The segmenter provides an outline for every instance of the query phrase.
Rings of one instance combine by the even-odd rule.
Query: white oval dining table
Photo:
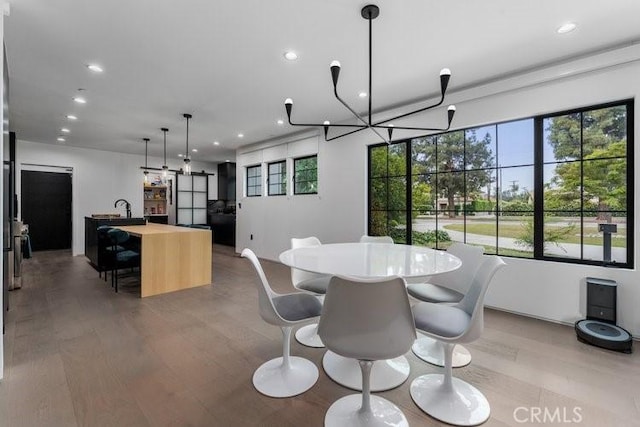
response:
[[[392,276],[399,276],[408,280],[422,278],[452,271],[462,266],[460,259],[446,252],[420,246],[380,243],[340,243],[336,244],[324,244],[319,246],[290,249],[281,253],[279,258],[282,263],[290,267],[314,273],[346,276],[358,278],[384,278]],[[377,362],[373,365],[370,382],[371,392],[388,390],[401,385],[409,376],[410,364],[404,355],[396,358]],[[343,357],[329,350],[323,356],[323,367],[328,376],[336,382],[350,389],[362,390],[362,380],[359,366],[356,360]]]

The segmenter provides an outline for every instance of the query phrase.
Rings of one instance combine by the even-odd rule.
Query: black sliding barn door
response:
[[[29,171],[22,170],[21,175],[21,216],[24,223],[28,224],[32,250],[36,251],[40,250],[71,249],[72,225],[72,176],[68,173]]]

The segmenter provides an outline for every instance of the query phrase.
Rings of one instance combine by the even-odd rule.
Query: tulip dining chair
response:
[[[375,236],[363,235],[360,239],[360,243],[385,243],[392,244],[394,243],[393,239],[389,236]]]
[[[415,326],[407,294],[405,281],[399,277],[384,279],[357,279],[334,276],[329,284],[322,311],[318,331],[327,348],[341,356],[358,360],[362,375],[362,393],[345,396],[332,404],[325,416],[325,427],[346,426],[409,426],[406,418],[400,409],[393,403],[379,396],[372,396],[370,390],[370,374],[375,361],[397,358],[407,352],[416,337]]]
[[[483,261],[484,248],[480,246],[474,246],[461,243],[454,243],[447,251],[461,260],[462,264],[460,268],[451,272],[435,276],[425,283],[410,284],[407,288],[409,295],[423,302],[451,304],[460,302],[469,288],[475,273]],[[420,335],[412,347],[412,351],[421,359],[437,366],[444,366],[444,350],[442,342]],[[461,345],[457,345],[454,349],[452,366],[456,368],[468,365],[471,361],[471,355],[468,350]]]
[[[331,276],[318,274],[292,268],[291,271],[291,277],[292,283],[295,288],[309,293],[321,299],[326,292]],[[301,344],[308,347],[323,348],[324,345],[317,333],[318,323],[312,323],[298,329],[295,334],[296,340]],[[291,249],[320,246],[322,242],[316,237],[313,236],[305,238],[291,238]]]
[[[255,254],[249,249],[243,249],[241,256],[250,260],[259,276],[260,282],[257,286],[259,297],[259,309],[262,319],[266,322],[281,328],[283,336],[283,356],[264,362],[253,374],[253,385],[260,393],[272,397],[291,397],[302,393],[313,387],[319,376],[318,370],[314,363],[304,358],[290,355],[290,342],[292,327],[320,315],[322,306],[318,299],[312,295],[304,293],[279,294],[272,290],[259,261]]]
[[[474,275],[470,288],[461,301],[454,305],[424,302],[418,304],[413,307],[416,328],[423,333],[444,343],[445,365],[443,374],[429,374],[418,377],[411,383],[410,390],[411,397],[420,409],[437,420],[453,425],[470,426],[481,424],[489,418],[490,406],[485,396],[474,386],[458,378],[452,377],[452,359],[454,346],[459,343],[469,343],[479,338],[483,330],[484,298],[489,285],[497,271],[506,265],[501,258],[495,256],[486,257]]]

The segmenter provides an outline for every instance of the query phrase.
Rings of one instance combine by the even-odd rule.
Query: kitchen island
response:
[[[132,236],[140,238],[141,262],[141,297],[156,295],[199,286],[211,284],[212,278],[212,258],[211,231],[209,230],[150,223],[145,225],[116,226],[121,230],[126,231]]]

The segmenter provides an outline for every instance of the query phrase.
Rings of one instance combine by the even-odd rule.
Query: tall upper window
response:
[[[246,169],[246,193],[247,197],[262,196],[262,186],[261,169],[261,165],[256,165],[254,166],[248,166]]]
[[[286,195],[286,160],[276,162],[268,164],[268,196],[279,195]]]
[[[632,268],[632,221],[626,221],[632,214],[632,135],[633,103],[629,101],[434,135],[369,147],[369,235],[390,235],[397,241],[445,249],[454,241],[484,246],[485,253],[596,264],[603,263],[603,235],[598,224],[610,224],[618,230],[612,237],[611,264]]]
[[[294,194],[317,194],[317,155],[294,159]]]
[[[406,195],[407,185],[406,151],[407,143],[402,143],[370,148],[370,164],[369,171],[370,175],[369,186],[369,235],[391,235],[397,243],[407,243],[407,199]]]
[[[627,104],[579,111],[543,118],[543,131],[544,191],[542,199],[544,240],[542,251],[544,256],[574,258],[599,261],[603,261],[602,234],[599,230],[599,224],[614,224],[617,232],[612,235],[611,259],[617,263],[626,263],[630,237],[627,220],[629,208],[633,205],[629,202],[631,180],[629,170],[631,158],[628,154],[628,123],[629,119]]]

